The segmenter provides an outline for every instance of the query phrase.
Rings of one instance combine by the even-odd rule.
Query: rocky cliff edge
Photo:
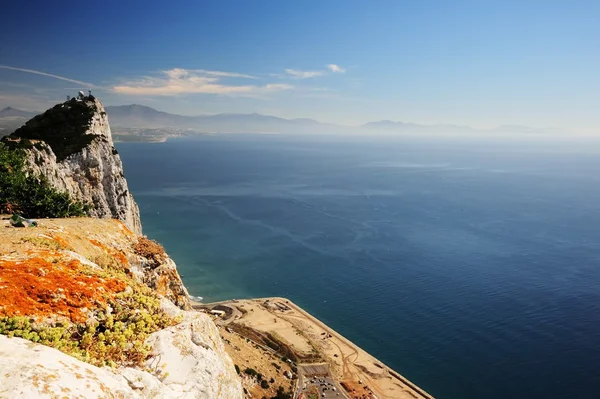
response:
[[[5,143],[25,149],[28,168],[33,175],[45,177],[56,189],[67,193],[75,199],[89,205],[89,216],[100,218],[114,218],[120,220],[134,232],[140,234],[142,229],[138,207],[129,191],[124,174],[121,160],[114,146],[111,131],[106,113],[100,101],[90,95],[72,99],[60,104],[33,118],[12,134],[2,139]]]
[[[218,329],[206,314],[188,310],[189,302],[187,293],[172,261],[159,244],[136,234],[119,221],[107,219],[74,218],[70,219],[42,219],[36,228],[11,228],[6,220],[0,222],[0,371],[0,398],[200,398],[241,399],[243,395],[240,382],[230,358],[225,352]]]

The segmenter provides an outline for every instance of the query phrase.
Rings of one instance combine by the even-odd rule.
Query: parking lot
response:
[[[332,378],[326,377],[313,377],[311,378],[305,377],[300,390],[302,399],[308,399],[327,398],[334,399],[347,398],[340,390],[341,388],[336,384]]]

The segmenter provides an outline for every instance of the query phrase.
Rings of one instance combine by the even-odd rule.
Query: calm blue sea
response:
[[[529,139],[437,139],[225,135],[173,140],[159,144],[122,143],[118,145],[130,187],[140,206],[145,234],[161,242],[176,262],[190,293],[208,300],[285,295],[440,399],[572,398],[600,398],[600,142]]]

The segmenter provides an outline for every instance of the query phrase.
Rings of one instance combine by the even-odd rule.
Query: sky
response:
[[[106,105],[142,104],[167,112],[189,115],[254,112],[288,118],[304,117],[346,125],[355,125],[382,119],[427,124],[455,124],[486,128],[503,125],[563,128],[572,131],[600,134],[600,1],[506,0],[324,1],[107,1],[33,1],[4,3],[0,15],[0,108],[6,106],[41,111],[81,89],[90,89]]]

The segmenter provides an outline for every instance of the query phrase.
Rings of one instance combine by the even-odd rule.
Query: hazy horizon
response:
[[[600,132],[600,118],[596,111],[600,103],[600,81],[596,75],[600,62],[595,46],[600,36],[600,27],[596,22],[600,4],[580,1],[577,5],[538,1],[473,4],[469,2],[423,2],[416,4],[405,2],[263,2],[251,5],[225,1],[217,3],[186,2],[174,7],[165,4],[127,3],[118,7],[105,4],[80,3],[62,7],[51,4],[11,4],[4,7],[4,23],[0,28],[0,108],[7,106],[29,110],[43,110],[82,89],[90,88],[108,105],[140,104],[174,114],[260,113],[288,119],[309,118],[328,123],[353,126],[380,120],[401,121],[424,125],[465,125],[483,129],[509,125],[564,129],[571,132],[593,134]]]

